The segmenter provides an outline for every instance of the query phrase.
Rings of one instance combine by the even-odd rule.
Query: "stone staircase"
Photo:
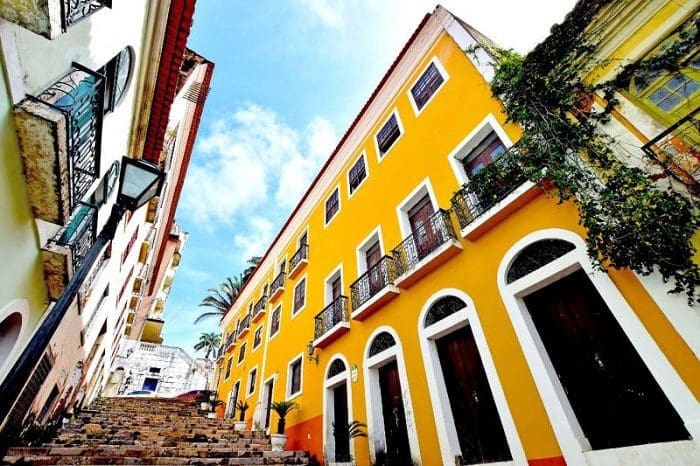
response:
[[[96,402],[91,410],[83,410],[74,421],[66,425],[52,442],[38,447],[10,447],[1,464],[24,465],[82,464],[91,465],[103,464],[118,465],[305,465],[309,463],[307,452],[295,451],[273,452],[269,440],[263,433],[246,431],[238,432],[233,430],[233,420],[209,419],[196,408],[198,404],[170,399],[136,398],[108,398]]]

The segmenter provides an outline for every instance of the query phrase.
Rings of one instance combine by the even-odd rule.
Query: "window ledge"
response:
[[[261,309],[252,317],[251,322],[253,323],[257,323],[266,313],[266,307],[264,307]]]
[[[281,295],[284,290],[284,286],[281,286],[272,291],[269,299],[271,303],[274,299],[275,300]]]
[[[317,348],[322,349],[329,345],[334,341],[346,333],[350,330],[350,326],[349,322],[341,321],[334,326],[325,333],[320,337],[313,341],[313,346]]]
[[[290,270],[289,270],[287,278],[289,279],[293,279],[305,268],[308,263],[308,259],[302,259],[299,263],[295,265],[295,267]]]
[[[351,313],[351,318],[355,320],[361,321],[367,318],[387,303],[396,297],[397,297],[400,292],[399,288],[390,283]]]
[[[436,268],[444,263],[463,249],[461,244],[458,240],[450,239],[449,240],[422,259],[412,268],[396,278],[395,285],[403,289],[407,289]]]

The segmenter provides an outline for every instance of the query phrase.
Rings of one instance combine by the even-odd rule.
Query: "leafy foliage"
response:
[[[194,346],[195,351],[206,351],[205,358],[208,359],[211,354],[216,354],[217,351],[220,344],[221,334],[216,332],[205,332],[200,335],[199,340]]]
[[[271,409],[276,412],[279,417],[278,421],[277,432],[279,434],[284,434],[285,428],[285,423],[286,417],[292,410],[300,408],[297,402],[291,401],[279,401],[271,403],[270,408]]]
[[[199,305],[213,309],[213,311],[205,312],[201,314],[195,319],[194,323],[197,324],[210,317],[217,317],[221,319],[232,305],[242,288],[243,284],[241,276],[232,278],[228,276],[224,282],[220,284],[218,288],[212,288],[208,289],[209,295],[205,297]]]

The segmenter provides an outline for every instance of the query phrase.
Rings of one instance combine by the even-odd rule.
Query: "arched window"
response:
[[[105,76],[104,106],[103,109],[105,114],[111,113],[122,100],[130,82],[133,71],[133,49],[128,46],[123,49],[102,68],[98,71]]]
[[[424,324],[426,327],[432,325],[467,306],[463,300],[454,296],[446,296],[438,300],[432,305],[425,318]]]
[[[370,357],[378,354],[391,347],[396,345],[395,339],[387,332],[381,332],[376,336],[371,345],[369,351],[369,355]]]
[[[0,367],[2,367],[6,361],[15,345],[19,337],[22,325],[22,315],[18,312],[13,312],[0,323]]]
[[[506,281],[509,284],[523,277],[575,249],[575,246],[570,242],[559,239],[546,239],[534,243],[524,248],[516,257],[510,266],[507,274]]]
[[[329,379],[345,371],[346,367],[344,363],[341,359],[335,359],[330,365],[330,366],[328,370],[328,374],[326,378]]]

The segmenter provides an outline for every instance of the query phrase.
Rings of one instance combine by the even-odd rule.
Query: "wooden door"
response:
[[[383,276],[383,272],[380,267],[373,267],[381,261],[381,254],[379,242],[375,242],[366,252],[366,261],[369,277],[369,290],[370,296],[372,296],[382,289],[384,284]]]
[[[525,302],[574,412],[593,449],[603,449],[650,443],[690,439],[681,420],[585,272],[580,270],[526,297]]]
[[[266,384],[265,403],[264,407],[265,411],[265,421],[264,426],[266,429],[270,427],[271,410],[271,406],[272,402],[274,381],[272,379]]]
[[[378,369],[382,403],[382,409],[385,432],[387,461],[391,465],[412,465],[402,394],[402,390],[399,377],[397,364],[395,360]]]
[[[426,195],[412,208],[409,210],[408,215],[411,228],[415,243],[416,252],[419,259],[423,258],[433,250],[437,237],[434,226],[430,223],[430,219],[434,212],[433,206],[428,195]]]
[[[348,423],[349,425],[347,399],[347,387],[344,382],[343,384],[333,389],[334,428],[335,454],[335,461],[344,462],[350,461],[350,441],[347,429]]]

